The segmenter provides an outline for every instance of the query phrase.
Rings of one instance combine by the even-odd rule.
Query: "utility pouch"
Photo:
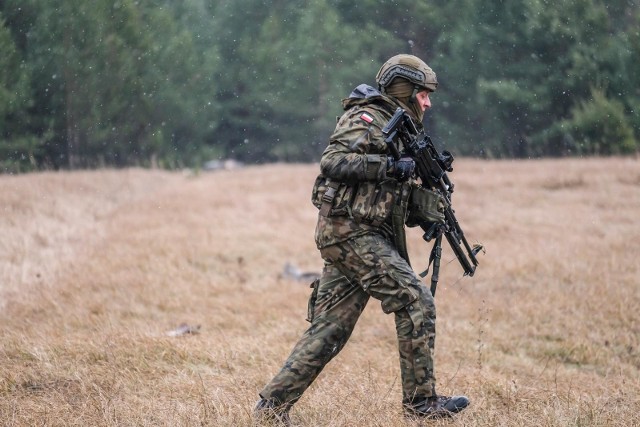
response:
[[[351,210],[353,216],[356,221],[378,226],[384,223],[391,214],[398,191],[397,181],[389,179],[381,182],[361,182],[358,187],[353,199]]]
[[[312,288],[312,292],[308,301],[308,309],[306,321],[312,322],[314,318],[315,306],[317,298],[318,291],[319,285],[319,279],[315,279],[310,285],[310,288]]]
[[[446,200],[438,193],[416,185],[412,189],[409,201],[406,225],[410,227],[414,227],[426,223],[444,223],[445,220],[444,211],[447,205]]]
[[[350,196],[351,192],[350,187],[345,184],[336,181],[332,181],[320,174],[316,179],[312,191],[312,203],[320,210],[320,214],[326,217],[331,216],[340,216],[349,215]]]

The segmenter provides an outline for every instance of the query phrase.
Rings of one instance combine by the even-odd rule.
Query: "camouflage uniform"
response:
[[[435,395],[435,381],[432,356],[435,337],[435,308],[432,296],[397,249],[398,237],[404,237],[404,231],[392,226],[393,215],[405,216],[412,182],[401,182],[387,175],[387,148],[381,131],[399,105],[395,99],[384,95],[368,85],[360,85],[343,103],[345,112],[340,119],[321,160],[321,173],[314,186],[312,200],[320,210],[316,232],[316,243],[325,262],[322,277],[315,284],[309,304],[309,318],[311,325],[296,345],[281,370],[260,393],[262,398],[287,408],[295,403],[328,363],[345,345],[370,297],[380,300],[383,312],[394,314],[400,357],[403,401],[409,404]]]

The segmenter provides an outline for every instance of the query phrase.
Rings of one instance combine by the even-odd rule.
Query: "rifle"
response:
[[[394,114],[382,131],[387,145],[395,160],[399,160],[401,156],[397,143],[401,142],[406,155],[410,156],[414,161],[416,165],[415,173],[420,180],[422,186],[438,192],[446,200],[446,206],[444,210],[444,224],[432,223],[419,225],[424,232],[423,239],[428,242],[435,239],[435,243],[431,253],[429,266],[433,260],[434,265],[431,283],[431,291],[434,296],[437,284],[440,264],[442,235],[444,235],[462,267],[464,271],[464,275],[473,276],[479,263],[476,257],[477,253],[483,250],[483,245],[470,246],[457,219],[451,202],[454,185],[448,177],[447,172],[452,172],[453,155],[447,151],[438,152],[430,137],[419,131],[410,116],[401,108],[397,108]],[[420,276],[425,277],[428,273],[428,269]]]

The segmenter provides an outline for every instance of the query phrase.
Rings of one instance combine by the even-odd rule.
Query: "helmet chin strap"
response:
[[[411,108],[416,117],[421,124],[424,116],[424,112],[417,101],[417,93],[425,89],[415,84],[413,91],[408,101]]]

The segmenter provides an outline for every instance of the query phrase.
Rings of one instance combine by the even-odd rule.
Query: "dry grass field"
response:
[[[307,283],[280,276],[287,261],[306,271],[321,271],[321,262],[312,240],[317,212],[310,202],[310,191],[318,165],[268,165],[196,175],[134,169],[0,176],[0,423],[5,426],[250,426],[257,393],[277,370],[306,326]],[[461,277],[461,269],[446,243],[437,297],[436,371],[441,394],[464,393],[473,401],[469,409],[452,420],[423,424],[455,426],[640,426],[640,160],[613,158],[605,159],[522,161],[486,161],[458,159],[451,177],[456,184],[453,206],[470,242],[484,244],[487,253],[479,255],[480,266],[474,278]],[[401,417],[399,373],[393,321],[372,299],[348,344],[292,410],[292,420],[298,426],[415,426]],[[417,230],[410,230],[410,251],[415,269],[425,268],[429,250]],[[168,333],[184,323],[199,328],[199,333],[176,336]]]

